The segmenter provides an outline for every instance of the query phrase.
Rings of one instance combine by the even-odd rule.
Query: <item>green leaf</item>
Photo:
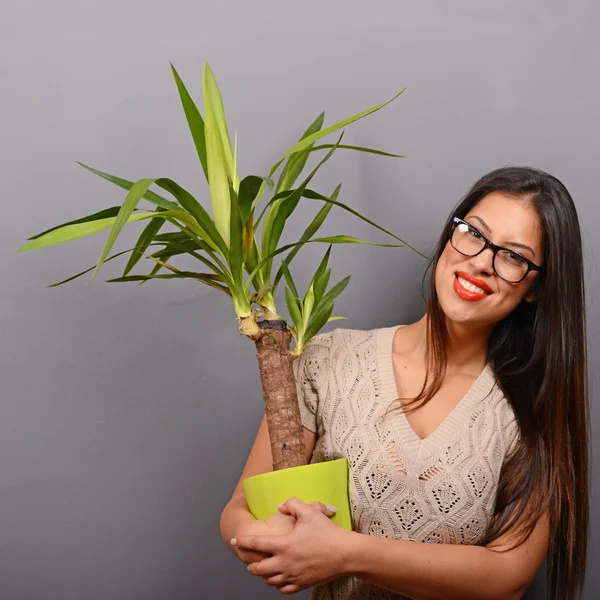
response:
[[[349,145],[339,145],[337,149],[346,149],[360,152],[373,154],[387,157],[402,158],[406,157],[403,155],[399,155],[382,151],[375,149],[364,147]],[[324,145],[315,146],[310,149],[309,152],[332,148],[334,146],[331,144],[322,144]]]
[[[327,154],[318,164],[298,188],[287,197],[272,205],[263,228],[263,254],[268,255],[276,248],[283,231],[286,221],[295,209],[307,186],[323,164],[328,161],[335,151],[335,146]],[[270,277],[272,261],[267,261],[263,270],[263,277],[265,281],[269,281]],[[341,141],[343,134],[338,138],[338,143]]]
[[[313,241],[315,241],[332,244],[361,244],[373,246],[386,247],[404,247],[407,245],[405,243],[397,244],[390,244],[369,242],[356,238],[352,236],[344,235],[335,235],[337,236],[332,236],[320,238],[314,238]]]
[[[186,232],[180,231],[182,232],[169,232],[156,235],[154,241],[181,245],[192,244],[196,247],[194,249],[210,251],[211,247],[207,243],[200,239],[191,237]]]
[[[285,263],[282,266],[282,271],[284,274],[286,282],[291,291],[295,297],[299,297],[299,294],[288,267]]]
[[[161,178],[156,180],[156,184],[173,195],[184,209],[193,216],[195,220],[201,228],[201,237],[215,250],[221,252],[223,256],[227,256],[228,249],[226,244],[210,216],[198,201],[187,191],[174,181],[168,178]]]
[[[333,203],[326,203],[321,209],[303,233],[299,241],[302,242],[308,241],[318,230],[328,215],[333,205],[337,200],[341,187],[340,183],[334,191],[330,198]],[[272,288],[276,289],[281,278],[283,272],[282,270],[283,264],[289,265],[301,248],[301,246],[297,246],[287,255],[276,275]]]
[[[306,329],[314,307],[315,303],[315,298],[314,289],[312,283],[309,286],[303,301],[302,314],[303,329]]]
[[[156,180],[152,179],[141,179],[132,186],[115,220],[99,259],[96,268],[92,274],[90,282],[94,279],[115,242],[119,234],[129,219],[137,205],[144,195],[150,186]]]
[[[329,268],[320,274],[315,274],[314,290],[315,298],[315,304],[319,304],[328,285],[331,273],[331,269]]]
[[[28,238],[28,240],[33,240],[43,236],[53,231],[69,225],[75,225],[92,221],[95,221],[116,216],[121,206],[114,206],[109,208],[76,220],[71,221],[59,225]]]
[[[83,238],[100,232],[113,226],[117,217],[111,217],[90,222],[86,222],[73,225],[66,225],[58,229],[54,229],[41,237],[37,237],[24,246],[16,250],[19,252],[28,251],[52,246]],[[140,220],[155,217],[154,213],[137,213],[132,215],[128,218],[128,222],[132,222]]]
[[[204,283],[229,295],[230,294],[228,289],[211,279],[203,276],[201,274],[184,272],[164,274],[138,275],[132,275],[106,280],[108,282],[144,282],[153,279],[193,279]]]
[[[314,242],[323,243],[353,243],[349,241],[342,242],[338,241],[336,242],[332,241],[340,238],[353,239],[349,236],[331,236],[333,237],[321,238],[316,238],[302,242],[298,242],[285,245],[279,248],[264,258],[250,274],[245,285],[248,290],[252,282],[266,261],[271,260],[276,256],[284,252],[295,247]],[[367,242],[358,239],[358,243],[375,246],[396,247],[404,247],[406,244],[382,244]]]
[[[289,157],[283,169],[278,181],[276,189],[277,192],[291,188],[304,168],[308,158],[309,154],[296,154]],[[321,113],[311,124],[301,137],[299,141],[301,141],[312,135],[320,130],[324,121],[324,113]]]
[[[287,287],[285,287],[285,291],[286,303],[290,316],[296,328],[296,330],[300,332],[302,329],[302,317],[299,306],[299,301],[294,295],[292,291]]]
[[[129,191],[134,184],[134,182],[102,172],[80,162],[77,163],[87,170],[107,180],[121,188]],[[174,203],[159,195],[149,190],[143,195],[144,199],[167,210],[178,210],[179,207]]]
[[[70,277],[61,281],[53,283],[46,287],[51,288],[59,286],[74,280],[88,273],[94,269],[96,265],[94,264],[89,268]],[[134,252],[136,248],[132,248],[127,250],[117,253],[107,258],[104,262],[104,264],[114,259],[130,252]]]
[[[317,269],[313,278],[312,283],[314,283],[326,272],[328,265],[330,255],[331,251],[331,244],[327,250]]]
[[[242,220],[236,192],[231,187],[230,192],[231,203],[230,214],[230,240],[228,260],[233,279],[237,286],[243,287],[244,260],[243,251],[243,239],[244,233]]]
[[[327,322],[331,316],[336,298],[342,293],[347,286],[350,280],[349,275],[332,288],[328,293],[324,295],[319,305],[314,312],[309,324],[306,329],[302,338],[302,344],[305,344],[316,335]]]
[[[324,326],[329,320],[333,311],[334,306],[334,302],[331,302],[326,305],[323,305],[320,310],[315,312],[313,319],[303,333],[300,342],[301,347],[305,346],[313,337],[317,335]]]
[[[230,207],[229,182],[231,182],[236,192],[240,184],[234,171],[234,162],[229,135],[227,128],[221,95],[212,71],[207,63],[205,62],[203,76],[205,135],[209,184],[215,225],[227,245],[229,245]]]
[[[401,244],[409,248],[424,258],[428,259],[428,257],[400,238],[391,232],[369,219],[350,207],[342,203],[336,201],[334,202],[329,198],[307,188],[303,193],[303,197],[310,199],[323,201],[327,203],[333,203],[338,207],[356,216],[381,231],[401,242]]]
[[[333,316],[335,317],[330,317],[327,322],[331,322],[341,320],[347,320],[347,317],[341,316]]]
[[[285,158],[303,150],[310,146],[320,139],[354,122],[382,109],[397,98],[407,89],[405,87],[401,92],[385,103],[377,105],[338,122],[307,137],[300,141],[285,152],[281,160],[273,166],[269,175],[271,176]]]
[[[240,183],[238,198],[240,212],[243,224],[245,224],[252,210],[254,201],[260,190],[263,184],[264,178],[257,176],[251,175],[244,178]]]
[[[208,181],[207,161],[206,152],[205,134],[204,121],[197,107],[188,92],[175,67],[171,64],[172,71],[178,90],[180,98],[188,124],[196,149],[205,177]]]
[[[137,263],[145,252],[165,222],[165,220],[160,218],[151,219],[142,232],[135,246],[135,251],[132,253],[124,270],[123,275],[127,275]],[[161,212],[165,210],[157,206],[155,212]]]

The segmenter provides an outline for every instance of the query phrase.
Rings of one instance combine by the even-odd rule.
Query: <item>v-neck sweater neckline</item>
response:
[[[494,387],[495,378],[492,370],[488,363],[466,393],[451,412],[430,435],[425,438],[420,438],[415,432],[406,417],[404,411],[400,408],[398,422],[400,430],[406,449],[417,455],[421,450],[428,454],[441,444],[450,441],[454,433],[465,424],[466,419],[473,405],[481,401]],[[377,329],[377,362],[383,402],[386,410],[394,403],[398,401],[398,393],[393,366],[393,342],[395,334],[403,325]]]

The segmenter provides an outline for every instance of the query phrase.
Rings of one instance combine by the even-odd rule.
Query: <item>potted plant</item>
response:
[[[348,284],[349,276],[330,288],[329,258],[332,244],[369,243],[347,235],[315,237],[332,208],[348,211],[395,239],[395,243],[371,245],[396,247],[409,245],[395,235],[338,201],[340,185],[330,195],[318,193],[308,186],[319,169],[339,148],[388,156],[399,156],[368,148],[342,145],[343,132],[334,143],[316,145],[322,138],[386,106],[397,97],[324,128],[323,113],[308,128],[297,143],[288,149],[265,177],[250,175],[240,180],[237,170],[237,134],[232,145],[219,89],[210,66],[205,64],[203,74],[204,117],[199,111],[173,65],[172,70],[199,160],[209,186],[212,214],[184,188],[169,178],[145,179],[133,182],[81,165],[88,170],[128,191],[124,203],[58,226],[34,236],[19,251],[38,249],[82,238],[109,229],[109,234],[96,265],[49,287],[59,286],[92,271],[91,282],[105,262],[130,254],[122,275],[111,282],[145,282],[152,279],[193,279],[223,293],[232,301],[241,334],[255,342],[273,458],[273,472],[246,480],[245,489],[250,509],[261,520],[276,511],[276,505],[293,494],[307,501],[317,499],[341,508],[334,518],[341,526],[351,528],[347,492],[347,464],[345,459],[317,465],[306,465],[304,443],[292,363],[327,322],[340,318],[331,316],[336,299]],[[329,246],[305,293],[301,298],[290,271],[290,265],[304,243],[323,243]],[[280,245],[282,231],[302,198],[322,202],[322,207],[296,243]],[[143,220],[148,221],[133,248],[109,255],[115,241],[126,224]],[[189,256],[201,263],[199,270],[183,270],[172,264],[173,257]],[[276,291],[283,278],[289,319],[284,319],[275,301]],[[311,152],[325,152],[315,168],[297,185]],[[151,271],[134,275],[133,270],[144,255],[153,262]],[[150,190],[152,184],[173,196],[171,200]],[[283,254],[276,272],[273,259]],[[139,204],[144,201],[150,204],[151,211]],[[271,197],[260,205],[267,190]]]

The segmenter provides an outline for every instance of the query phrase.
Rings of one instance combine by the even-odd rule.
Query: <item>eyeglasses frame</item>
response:
[[[477,256],[490,247],[493,253],[492,266],[494,271],[497,276],[509,283],[519,283],[524,280],[531,271],[536,271],[542,273],[545,269],[541,266],[537,265],[519,253],[509,248],[499,246],[490,241],[479,229],[470,223],[463,220],[454,216],[449,235],[449,240],[452,248],[460,254],[464,256],[472,257]],[[498,274],[495,264],[497,253],[502,250],[507,251],[517,255],[526,262],[528,268],[522,278],[516,281],[510,281]],[[484,245],[480,251],[472,255],[463,253],[456,248],[452,242],[452,238],[455,230],[459,224],[463,224],[473,229],[479,233],[484,241]]]

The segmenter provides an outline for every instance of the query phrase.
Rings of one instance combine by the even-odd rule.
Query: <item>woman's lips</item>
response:
[[[484,282],[465,272],[456,272],[454,279],[454,289],[458,296],[463,299],[469,301],[479,301],[487,297],[492,291],[490,287]],[[471,286],[479,288],[479,290],[469,289],[465,285]]]

